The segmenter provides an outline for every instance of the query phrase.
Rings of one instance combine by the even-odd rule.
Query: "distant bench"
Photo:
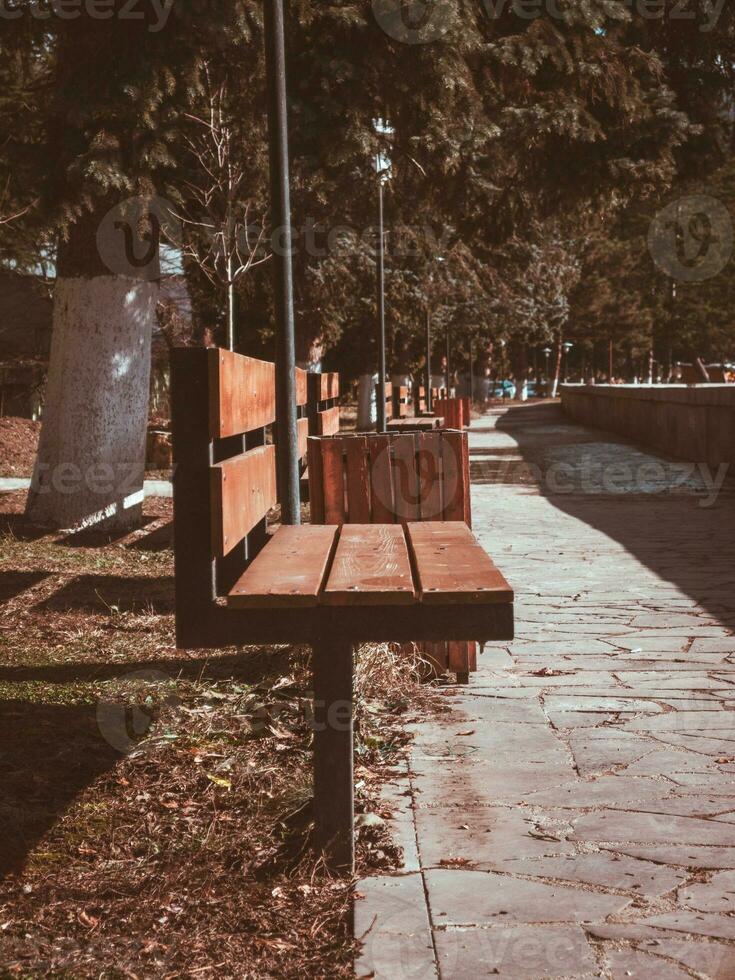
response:
[[[407,514],[404,522],[310,525],[267,531],[267,515],[277,500],[275,445],[270,440],[275,414],[274,365],[216,349],[179,348],[171,351],[173,420],[176,637],[179,648],[211,649],[254,644],[310,644],[313,649],[314,697],[314,803],[316,842],[331,867],[351,873],[354,864],[353,734],[352,715],[354,647],[360,643],[512,640],[513,634],[513,592],[463,519],[419,522]],[[446,490],[437,490],[434,499],[444,519],[447,502]],[[299,449],[302,445],[306,416],[300,412]],[[305,395],[299,375],[297,401]]]

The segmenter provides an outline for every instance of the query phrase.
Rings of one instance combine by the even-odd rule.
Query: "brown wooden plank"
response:
[[[460,603],[477,604],[511,603],[514,597],[512,589],[464,522],[426,522],[408,524],[407,533],[414,559],[422,602],[426,604]]]
[[[335,372],[321,374],[320,395],[320,401],[327,401],[339,398],[340,392],[340,375]]]
[[[337,531],[335,527],[304,525],[299,527],[282,526],[242,576],[228,596],[228,606],[235,608],[275,608],[312,607],[317,605],[335,544]]]
[[[418,437],[418,471],[420,506],[420,521],[436,521],[442,519],[444,505],[442,490],[443,486],[442,467],[442,435],[437,431],[421,432]]]
[[[312,524],[325,524],[324,501],[323,467],[321,441],[318,437],[309,437],[307,451],[307,461],[309,486],[310,520]]]
[[[471,647],[475,644],[465,641],[452,641],[447,644],[448,652],[448,669],[457,673],[464,674],[473,672],[471,652]]]
[[[466,433],[444,430],[441,432],[442,447],[443,499],[444,506],[443,521],[462,521],[471,527],[471,514],[468,441]]]
[[[208,353],[210,389],[210,434],[212,438],[224,438],[267,426],[275,420],[275,364],[213,347]]]
[[[308,392],[307,388],[308,382],[308,375],[306,371],[297,367],[295,370],[295,374],[296,402],[298,407],[307,404],[308,398]]]
[[[332,407],[318,414],[318,434],[326,436],[332,435],[338,433],[340,428],[340,411],[339,407]]]
[[[368,442],[370,458],[370,468],[372,519],[373,523],[395,523],[395,514],[393,483],[393,474],[390,456],[390,449],[391,441],[388,435],[368,435]]]
[[[276,472],[276,452],[274,444],[260,447],[211,467],[212,531],[212,547],[214,556],[221,557],[229,553],[269,511],[277,503]]]
[[[363,436],[354,436],[344,439],[346,452],[347,492],[347,519],[350,524],[367,524],[371,522],[370,499],[370,477],[368,461],[368,451],[367,438]]]
[[[419,486],[416,457],[417,447],[417,439],[414,433],[405,433],[392,436],[393,451],[392,455],[395,513],[398,521],[414,521],[420,519],[419,496]]]
[[[332,439],[324,439],[320,440],[322,460],[322,470],[324,509],[324,524],[342,524],[345,520],[345,492],[343,450],[343,441],[340,437]]]
[[[298,450],[299,459],[303,459],[307,454],[307,446],[309,434],[309,422],[307,418],[297,419],[297,428]]]
[[[349,525],[342,526],[332,567],[322,599],[324,605],[403,605],[413,603],[416,598],[407,546],[402,526],[391,524]]]

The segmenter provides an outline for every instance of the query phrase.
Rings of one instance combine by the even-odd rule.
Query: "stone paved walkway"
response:
[[[403,874],[362,881],[356,906],[356,933],[365,944],[357,975],[395,979],[502,977],[519,978],[735,978],[735,497],[730,484],[714,501],[709,474],[662,460],[608,435],[567,424],[556,405],[529,406],[496,412],[475,424],[471,433],[474,523],[483,542],[517,590],[517,641],[487,650],[468,689],[447,691],[448,713],[442,720],[417,725],[409,772],[390,788],[394,830],[407,851]]]

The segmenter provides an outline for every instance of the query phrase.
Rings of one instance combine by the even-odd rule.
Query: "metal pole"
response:
[[[265,45],[268,92],[268,119],[272,226],[276,233],[280,247],[273,255],[275,314],[277,453],[279,486],[283,524],[292,525],[300,524],[297,418],[295,383],[295,336],[291,253],[292,243],[288,143],[283,0],[265,0]]]
[[[445,377],[446,397],[450,398],[451,394],[450,389],[450,339],[449,326],[446,327],[446,366]]]
[[[470,337],[469,346],[469,376],[470,396],[471,402],[474,402],[474,368],[473,345],[473,341]]]
[[[432,360],[431,337],[431,314],[427,305],[425,313],[426,313],[425,325],[426,327],[426,405],[427,413],[433,412],[432,384],[432,369],[431,364]]]
[[[227,344],[229,350],[235,351],[237,344],[238,297],[234,276],[235,268],[234,256],[230,255],[228,258],[228,298],[227,321]]]
[[[385,307],[385,268],[384,245],[384,206],[382,178],[379,173],[379,231],[377,277],[378,340],[379,357],[378,372],[377,413],[377,432],[386,432],[385,390],[386,362]]]

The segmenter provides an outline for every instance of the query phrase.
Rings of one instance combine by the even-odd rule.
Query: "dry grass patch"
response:
[[[352,975],[351,883],[328,876],[312,853],[310,687],[308,650],[287,648],[224,650],[211,657],[187,656],[174,649],[172,635],[172,558],[169,546],[170,503],[153,501],[145,529],[118,540],[37,534],[18,517],[22,495],[5,495],[0,518],[0,745],[4,793],[0,808],[0,938],[3,975],[171,977],[186,976],[259,977],[348,976]],[[389,647],[361,649],[356,670],[356,771],[358,811],[380,814],[379,789],[401,766],[406,743],[402,722],[407,713],[430,708],[434,695],[419,683],[420,663],[411,664]],[[360,830],[357,865],[361,874],[394,866],[401,856],[380,823]]]

